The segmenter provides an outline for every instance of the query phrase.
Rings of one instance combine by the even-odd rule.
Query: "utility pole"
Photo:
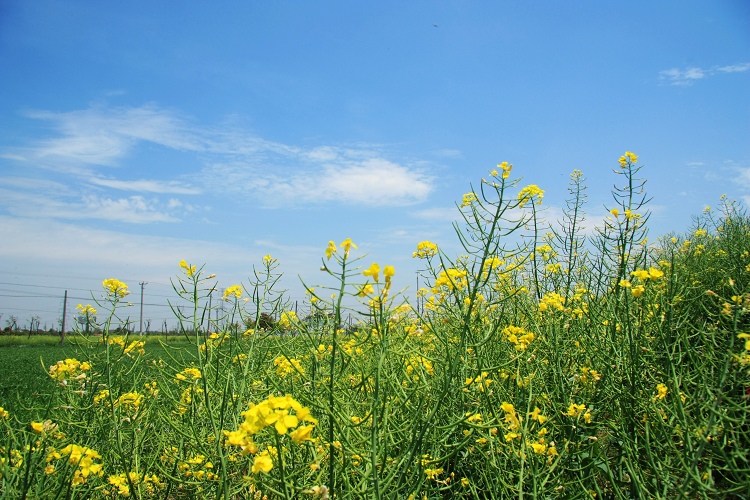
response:
[[[144,286],[148,283],[146,282],[140,282],[141,291],[140,302],[140,313],[139,330],[139,334],[142,334],[143,330],[143,304],[144,290]]]
[[[63,312],[61,330],[61,345],[64,344],[65,336],[66,320],[67,300],[67,296],[68,292],[66,289],[64,295]]]

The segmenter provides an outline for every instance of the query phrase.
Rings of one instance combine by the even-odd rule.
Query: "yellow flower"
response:
[[[347,258],[349,254],[349,252],[352,247],[356,249],[358,248],[357,245],[352,242],[351,238],[346,238],[340,245],[344,250],[344,257]]]
[[[582,404],[577,404],[571,403],[569,406],[568,411],[564,413],[564,415],[572,417],[577,417],[581,415],[586,409],[586,406]]]
[[[413,258],[428,258],[433,256],[437,254],[438,248],[435,244],[428,241],[421,241],[417,246],[417,251],[413,253]]]
[[[623,168],[627,166],[628,163],[633,164],[637,162],[638,160],[638,156],[631,152],[627,152],[622,156],[620,157],[618,161]]]
[[[329,241],[328,246],[325,251],[326,256],[329,261],[331,257],[337,250],[335,243],[333,241]]]
[[[278,323],[283,328],[287,329],[292,327],[298,320],[297,316],[295,311],[288,311],[282,313]]]
[[[80,310],[80,314],[83,315],[90,315],[92,316],[97,314],[97,310],[89,304],[85,306],[81,305],[83,304],[78,304],[77,309]]]
[[[461,207],[465,207],[470,205],[477,200],[476,195],[472,192],[473,193],[468,193],[463,195]]]
[[[666,385],[662,383],[660,383],[656,385],[657,395],[653,398],[654,401],[663,399],[667,396],[668,389]]]
[[[502,178],[506,180],[509,176],[513,166],[507,162],[503,162],[497,166],[502,169],[503,173],[502,174]]]
[[[638,297],[642,296],[645,291],[645,289],[644,285],[637,285],[636,287],[632,288],[631,292],[634,297]]]
[[[618,217],[619,215],[619,210],[617,208],[613,208],[610,212],[614,217]]]
[[[32,421],[30,424],[31,427],[34,432],[40,434],[43,432],[44,428],[44,424],[41,422],[36,422]]]
[[[524,207],[528,202],[533,200],[536,196],[537,204],[541,204],[545,191],[539,188],[537,185],[532,184],[525,187],[519,192],[517,198],[519,202],[519,207]]]
[[[370,267],[364,271],[363,270],[363,275],[365,276],[372,277],[375,282],[379,282],[379,280],[380,266],[376,263],[372,263]]]
[[[395,270],[394,266],[390,265],[386,265],[383,270],[383,273],[387,281],[395,275]]]
[[[252,468],[252,473],[256,474],[261,471],[268,474],[273,467],[273,463],[269,455],[268,449],[256,455],[254,461]]]
[[[296,430],[292,431],[290,435],[294,443],[298,444],[304,441],[312,440],[311,433],[315,426],[309,425],[305,426],[299,426]]]
[[[274,258],[269,254],[268,254],[263,257],[263,261],[265,265],[269,265],[274,263],[278,260]]]
[[[0,408],[0,418],[7,418],[9,417],[9,413],[1,407]]]
[[[113,278],[110,278],[103,281],[102,285],[106,292],[114,298],[122,298],[129,294],[128,287],[125,283]]]
[[[233,295],[237,298],[240,298],[242,294],[242,287],[239,285],[234,285],[225,289],[223,295],[222,300],[228,300],[229,297]]]
[[[191,266],[187,264],[185,260],[184,259],[180,261],[179,266],[185,270],[186,274],[188,277],[192,277],[193,275],[196,271],[196,266],[194,265]]]

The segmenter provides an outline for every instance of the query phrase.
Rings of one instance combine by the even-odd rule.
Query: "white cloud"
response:
[[[740,168],[738,176],[734,178],[734,182],[740,185],[745,188],[750,188],[750,168]]]
[[[428,220],[444,221],[447,220],[457,220],[461,218],[456,207],[438,207],[422,209],[411,212],[411,215],[419,219]]]
[[[200,127],[171,111],[149,105],[138,107],[97,107],[61,113],[38,111],[27,113],[29,117],[54,123],[59,136],[37,141],[24,148],[1,153],[7,158],[54,170],[63,175],[75,175],[97,186],[140,193],[198,194],[207,190],[223,194],[228,191],[241,192],[263,205],[270,207],[317,203],[363,204],[373,206],[403,206],[423,202],[433,189],[432,179],[421,170],[430,166],[415,160],[408,165],[387,159],[382,146],[360,144],[343,147],[324,144],[306,148],[269,141],[235,128],[221,127]],[[93,173],[97,167],[119,165],[140,142],[153,143],[174,151],[199,153],[204,166],[201,172],[182,173],[194,181],[192,185],[183,182],[145,179],[131,180],[99,176]],[[110,208],[119,206],[125,199],[98,206],[99,213],[110,213]],[[136,200],[131,197],[127,205],[138,207]]]
[[[719,67],[713,67],[709,69],[704,69],[696,67],[689,67],[684,69],[672,68],[659,72],[659,79],[670,85],[679,86],[686,86],[691,85],[694,81],[699,80],[718,73],[733,73],[742,72],[750,70],[750,63],[741,63],[732,65]]]
[[[151,180],[140,180],[128,181],[112,179],[98,178],[90,178],[87,182],[100,186],[108,187],[121,190],[130,191],[158,193],[185,194],[200,194],[201,190],[173,181],[164,182]]]
[[[750,63],[743,63],[727,66],[717,68],[718,71],[731,73],[736,72],[742,72],[750,70]]]
[[[705,78],[706,73],[699,68],[691,67],[684,70],[681,70],[677,68],[673,68],[659,72],[659,79],[667,81],[668,84],[680,86],[691,85],[694,80]]]
[[[11,214],[24,217],[66,219],[82,220],[87,219],[97,219],[130,223],[175,222],[180,220],[175,213],[176,207],[165,206],[157,199],[148,199],[141,196],[133,196],[126,198],[113,198],[103,197],[91,194],[85,194],[79,197],[75,195],[75,201],[68,201],[68,197],[54,198],[46,194],[0,189],[0,205],[5,205]]]

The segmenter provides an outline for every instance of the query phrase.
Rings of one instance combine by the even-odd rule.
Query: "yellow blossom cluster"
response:
[[[56,468],[51,462],[66,457],[69,464],[76,467],[72,480],[72,486],[77,486],[85,483],[90,475],[99,476],[103,476],[103,465],[95,461],[102,459],[101,454],[90,448],[74,444],[70,444],[60,450],[51,449],[46,460],[49,465],[45,470],[46,474],[51,474],[55,472]]]
[[[202,378],[202,373],[198,368],[192,367],[188,367],[179,373],[175,375],[175,381],[193,381]]]
[[[84,305],[80,304],[79,303],[75,309],[79,310],[81,315],[86,316],[94,316],[96,315],[98,311],[93,307],[89,304]]]
[[[349,252],[352,247],[356,249],[358,248],[357,245],[352,242],[351,238],[346,238],[340,245],[344,250],[344,259],[348,258]],[[326,256],[329,261],[333,254],[337,252],[337,247],[334,241],[329,241],[328,245],[325,251]]]
[[[129,294],[128,285],[114,278],[111,278],[103,280],[102,285],[106,292],[109,297],[116,299],[122,298]]]
[[[562,414],[574,418],[583,417],[585,423],[590,423],[592,417],[591,410],[586,407],[586,405],[580,404],[571,403],[569,406],[567,411]]]
[[[241,298],[242,292],[243,290],[241,285],[232,285],[224,290],[222,300],[228,301],[230,297],[234,296],[236,298]]]
[[[523,188],[519,193],[517,197],[519,203],[519,207],[523,208],[527,203],[532,202],[536,198],[536,204],[541,204],[545,191],[541,189],[535,184],[531,184]]]
[[[618,161],[622,168],[624,168],[629,164],[635,164],[638,160],[638,156],[631,152],[627,152],[622,156],[620,157]]]
[[[251,454],[255,456],[252,468],[252,473],[269,472],[273,466],[272,456],[277,451],[271,446],[259,453],[257,446],[251,437],[266,428],[272,426],[279,435],[285,435],[291,430],[289,434],[293,442],[297,444],[311,440],[311,434],[317,421],[310,413],[308,408],[304,407],[289,394],[285,396],[277,396],[271,395],[265,400],[258,404],[250,403],[249,409],[242,413],[244,420],[236,431],[225,431],[226,445],[241,447],[243,455]],[[301,422],[309,422],[310,425],[300,425]]]
[[[187,264],[185,260],[184,259],[179,262],[179,267],[183,269],[185,272],[187,277],[191,277],[195,274],[196,270],[196,266]]]
[[[81,380],[87,378],[85,372],[91,370],[91,366],[87,361],[81,362],[74,358],[66,358],[68,359],[57,361],[56,364],[49,367],[49,376],[56,380],[61,381],[72,379]]]
[[[464,207],[469,206],[477,200],[476,194],[472,192],[471,193],[467,193],[463,195],[462,200],[462,202],[460,206],[463,208]]]
[[[278,322],[279,326],[285,329],[288,329],[294,326],[299,321],[297,315],[295,311],[287,311],[282,313]]]
[[[432,289],[433,293],[438,293],[441,291],[441,287],[445,287],[449,290],[458,289],[462,289],[466,287],[468,282],[467,279],[467,273],[465,270],[461,270],[450,268],[440,272],[435,281]]]
[[[539,305],[539,309],[541,313],[548,310],[554,310],[563,311],[565,308],[565,298],[559,294],[554,292],[548,292],[541,298]]]
[[[512,326],[512,325],[503,329],[502,333],[506,340],[507,340],[515,345],[516,350],[521,351],[525,351],[528,347],[535,337],[534,333],[528,331],[520,327]]]
[[[482,392],[489,389],[490,383],[491,385],[494,381],[489,378],[489,373],[485,371],[479,375],[473,378],[466,378],[465,383],[464,392],[467,392],[471,390],[476,390]]]
[[[431,376],[434,375],[434,370],[432,361],[422,356],[411,354],[405,362],[405,366],[406,374],[414,381],[420,381],[420,373],[424,372]]]
[[[120,407],[124,409],[132,412],[137,413],[143,401],[144,396],[135,391],[122,394],[115,402],[115,406]]]
[[[300,360],[295,358],[289,358],[283,355],[275,358],[273,363],[276,368],[277,375],[281,377],[285,377],[288,375],[304,375],[305,371],[301,365]]]
[[[108,338],[109,345],[119,345],[123,350],[123,354],[130,355],[134,352],[136,352],[139,354],[146,354],[144,349],[145,345],[145,341],[132,341],[126,344],[126,339],[122,336],[112,336]]]
[[[113,492],[120,496],[127,497],[131,497],[130,485],[136,486],[140,485],[140,488],[148,495],[154,495],[159,490],[163,490],[165,487],[164,483],[154,474],[150,475],[146,474],[140,475],[134,472],[128,472],[127,474],[123,473],[111,475],[108,476],[108,483],[118,489],[112,492],[106,489],[102,491],[106,496]]]
[[[423,259],[431,257],[437,254],[438,250],[437,245],[429,241],[423,241],[417,244],[417,251],[413,253],[413,258],[418,258]]]
[[[505,415],[504,418],[505,425],[509,432],[506,433],[504,437],[507,443],[521,437],[520,431],[521,423],[521,418],[517,413],[513,405],[506,402],[502,402],[501,407]]]
[[[201,480],[215,480],[220,477],[213,472],[214,466],[212,462],[208,461],[204,455],[200,454],[195,454],[186,461],[181,462],[178,464],[178,468],[186,477]]]

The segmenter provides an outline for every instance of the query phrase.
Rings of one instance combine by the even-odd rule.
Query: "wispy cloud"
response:
[[[732,65],[705,69],[697,67],[688,67],[683,69],[677,68],[672,68],[659,72],[659,80],[669,85],[680,86],[685,86],[692,85],[695,81],[700,80],[719,73],[734,73],[750,71],[750,63],[740,63]]]
[[[27,191],[17,191],[0,189],[0,206],[4,205],[10,213],[16,216],[39,218],[84,220],[89,219],[96,219],[140,224],[156,222],[176,222],[180,221],[178,214],[190,211],[190,207],[183,207],[181,203],[176,204],[171,200],[166,204],[155,198],[149,199],[138,195],[125,198],[113,198],[100,196],[92,194],[85,194],[70,201],[70,196],[55,198],[47,195],[37,194]]]
[[[38,140],[25,147],[0,152],[7,159],[54,170],[64,175],[87,173],[88,182],[100,187],[142,193],[198,194],[203,191],[219,193],[238,192],[266,207],[329,203],[362,204],[373,206],[406,206],[424,201],[433,190],[433,179],[423,171],[425,164],[422,160],[394,162],[383,145],[320,145],[305,147],[269,141],[238,128],[199,126],[177,113],[151,105],[138,107],[96,107],[61,113],[42,111],[27,112],[27,117],[51,122],[56,128],[57,136]],[[140,142],[156,144],[170,151],[196,153],[203,165],[194,172],[182,172],[183,181],[131,180],[114,177],[115,169],[109,169],[107,178],[96,174],[97,169],[125,164],[129,155]],[[192,184],[185,183],[184,179],[194,180]]]
[[[95,185],[107,187],[120,190],[129,191],[157,193],[188,194],[200,194],[202,190],[173,181],[162,182],[151,180],[140,180],[130,181],[100,178],[89,178],[88,182]]]

